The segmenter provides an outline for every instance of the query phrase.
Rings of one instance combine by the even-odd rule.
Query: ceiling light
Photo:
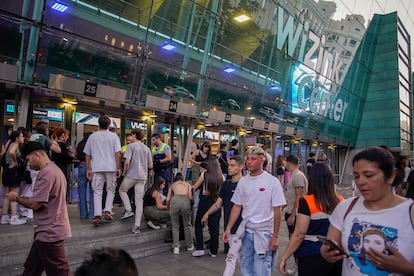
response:
[[[67,6],[57,2],[55,3],[50,7],[53,9],[62,13],[66,11],[68,8],[68,6]]]
[[[227,67],[225,67],[224,70],[226,73],[231,73],[235,71],[235,69],[229,66]]]
[[[243,14],[241,15],[240,15],[234,18],[237,22],[242,23],[246,21],[250,20],[250,16],[249,18],[247,15]]]
[[[170,42],[167,42],[161,47],[165,50],[170,51],[176,48],[177,47]]]
[[[270,90],[277,91],[281,91],[281,88],[280,83],[276,82],[274,83],[272,83],[269,87]]]

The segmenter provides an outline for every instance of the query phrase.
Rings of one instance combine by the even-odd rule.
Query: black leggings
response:
[[[204,246],[203,233],[203,227],[201,223],[201,220],[203,216],[208,210],[215,202],[207,197],[201,195],[195,221],[196,250],[203,250]],[[211,253],[216,255],[218,250],[219,240],[219,224],[221,216],[221,209],[210,215],[207,222],[210,236],[209,248]]]

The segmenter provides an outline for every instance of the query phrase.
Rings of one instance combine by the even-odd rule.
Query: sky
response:
[[[413,47],[414,39],[414,0],[333,0],[337,6],[337,10],[332,19],[337,20],[344,19],[347,14],[358,14],[363,15],[365,22],[365,26],[367,27],[374,14],[385,14],[397,11],[400,19],[411,37],[411,44]],[[411,65],[414,69],[414,50],[411,50]]]

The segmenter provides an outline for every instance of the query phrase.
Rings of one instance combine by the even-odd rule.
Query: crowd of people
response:
[[[24,275],[33,275],[45,270],[48,275],[70,275],[63,241],[72,235],[66,206],[69,175],[68,166],[78,159],[78,177],[79,213],[81,219],[91,219],[94,226],[113,220],[112,208],[117,186],[125,211],[121,219],[135,218],[131,231],[135,234],[141,233],[141,222],[143,216],[148,226],[155,230],[172,226],[172,254],[179,255],[182,243],[194,257],[210,256],[215,258],[219,251],[220,224],[222,213],[224,223],[222,237],[227,264],[222,275],[233,275],[238,262],[242,275],[270,275],[277,267],[282,274],[293,273],[300,275],[337,275],[414,275],[414,211],[412,198],[414,175],[407,157],[384,146],[362,149],[352,160],[355,183],[361,196],[346,199],[336,193],[330,161],[324,152],[319,158],[312,152],[303,167],[297,155],[278,156],[273,169],[272,157],[262,145],[249,147],[244,156],[240,155],[238,140],[231,141],[227,151],[227,143],[221,143],[215,157],[210,143],[205,142],[191,154],[192,175],[188,182],[181,173],[171,174],[172,151],[158,133],[151,136],[152,147],[145,146],[143,130],[133,129],[127,138],[127,145],[122,147],[118,136],[109,129],[111,121],[106,115],[98,118],[99,130],[93,133],[86,133],[75,149],[68,147],[69,130],[56,127],[50,137],[48,123],[39,121],[32,136],[24,127],[12,132],[2,153],[3,183],[6,192],[0,224],[19,225],[34,220],[35,238],[25,265]],[[77,270],[76,275],[98,275],[100,263],[105,264],[108,257],[123,263],[131,270],[124,275],[138,275],[137,270],[127,253],[121,249],[103,248],[92,253],[92,260],[88,260]],[[280,226],[284,217],[289,234],[289,244],[278,256]],[[204,243],[204,227],[208,227],[209,241]],[[288,268],[288,260],[293,256],[294,267]],[[113,270],[101,267],[105,273]],[[128,193],[133,187],[133,197]],[[184,240],[180,242],[180,231]]]

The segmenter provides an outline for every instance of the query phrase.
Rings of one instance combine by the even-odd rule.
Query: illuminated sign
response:
[[[14,104],[6,104],[6,112],[9,113],[14,113],[15,107],[14,109]]]
[[[277,48],[282,51],[283,49],[283,45],[287,42],[288,45],[287,52],[289,56],[294,57],[294,55],[297,51],[299,45],[298,57],[297,55],[298,60],[306,65],[320,74],[330,79],[335,83],[340,83],[339,75],[339,71],[343,63],[339,58],[338,51],[335,54],[327,52],[324,47],[326,39],[324,35],[320,38],[316,34],[309,30],[309,23],[307,20],[302,24],[297,24],[296,29],[294,29],[294,17],[290,14],[285,22],[284,10],[280,7],[278,7],[278,17],[277,40]],[[305,47],[309,41],[312,45],[305,54]],[[317,56],[316,63],[314,58]]]
[[[324,48],[325,44],[325,36],[319,37],[309,29],[309,22],[299,23],[294,27],[294,17],[289,14],[286,20],[284,11],[280,6],[278,8],[277,48],[282,51],[285,44],[287,43],[287,54],[292,57],[297,53],[297,58],[301,63],[295,66],[292,71],[292,91],[290,100],[293,113],[299,113],[303,111],[308,111],[338,121],[343,122],[345,113],[349,107],[349,103],[338,97],[339,89],[342,80],[339,77],[339,72],[343,63],[339,58],[338,52],[334,53],[330,53]],[[306,47],[309,43],[311,47]],[[306,53],[304,49],[308,49]]]
[[[84,124],[97,126],[99,125],[98,123],[99,115],[97,114],[93,114],[78,112],[76,112],[75,115],[75,122],[78,123],[82,123]],[[111,119],[111,123],[110,127],[117,128],[119,128],[120,124],[121,124],[120,119],[121,118],[108,117]]]
[[[304,110],[324,117],[328,117],[333,120],[343,122],[345,113],[349,106],[348,103],[339,98],[338,99],[338,94],[332,91],[332,83],[329,79],[319,76],[312,70],[302,64],[297,64],[294,68],[292,73],[291,100],[290,98],[293,113],[299,114]]]
[[[50,108],[36,107],[34,107],[33,110],[33,117],[39,119],[46,119],[52,121],[59,121],[59,122],[63,120],[63,110]]]
[[[126,121],[126,129],[141,129],[145,131],[147,130],[147,124],[145,122],[132,120],[128,119]]]

